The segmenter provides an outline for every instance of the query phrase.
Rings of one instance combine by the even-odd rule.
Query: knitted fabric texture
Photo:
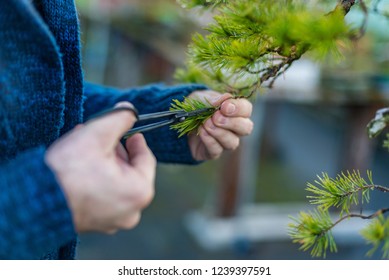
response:
[[[173,98],[179,99],[195,90],[204,89],[202,85],[185,85],[173,87],[158,85],[126,90],[120,90],[84,83],[81,70],[77,14],[73,0],[0,0],[0,259],[74,259],[77,240],[70,211],[64,195],[53,173],[46,165],[44,159],[46,148],[63,134],[71,129],[85,118],[103,109],[111,107],[117,102],[125,100],[133,103],[141,113],[166,110]],[[192,158],[185,138],[177,139],[177,134],[167,127],[146,135],[146,140],[159,161],[191,164],[196,163]]]

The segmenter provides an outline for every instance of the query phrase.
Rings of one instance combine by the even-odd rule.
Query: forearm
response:
[[[84,104],[84,119],[88,119],[88,117],[100,111],[114,106],[117,102],[124,101],[130,102],[138,109],[141,114],[164,110],[168,110],[170,106],[172,99],[182,99],[194,91],[206,89],[206,86],[195,84],[188,84],[173,86],[169,87],[161,84],[154,84],[146,86],[121,90],[110,87],[106,87],[86,82],[84,88],[85,101]]]
[[[173,99],[177,99],[182,100],[184,97],[197,90],[202,90],[206,88],[205,86],[196,84],[182,85],[171,87],[160,85],[155,85],[125,90],[121,91],[113,88],[102,87],[87,83],[85,86],[85,95],[86,97],[84,109],[84,115],[86,119],[91,115],[97,112],[108,108],[121,101],[129,101],[137,108],[140,114],[168,110]],[[192,157],[188,145],[186,137],[178,138],[178,134],[168,127],[164,127],[151,132],[145,133],[146,140],[159,162],[180,163],[191,164],[198,163]]]
[[[60,187],[57,182],[55,177],[51,170],[47,167],[44,161],[45,152],[44,148],[38,148],[26,152],[9,162],[0,166],[0,212],[2,216],[0,220],[0,258],[9,259],[38,259],[53,248],[57,248],[67,243],[75,237],[71,214],[64,196]]]

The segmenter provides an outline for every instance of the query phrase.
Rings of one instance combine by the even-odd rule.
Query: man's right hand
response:
[[[80,125],[58,140],[49,148],[46,154],[46,163],[54,172],[59,182],[62,187],[72,213],[74,225],[77,232],[97,231],[109,233],[113,233],[120,229],[127,229],[135,227],[139,221],[141,212],[151,201],[154,195],[154,187],[156,160],[146,143],[144,137],[140,134],[134,135],[126,140],[126,150],[120,143],[121,136],[132,127],[137,118],[129,111],[119,111],[88,122],[84,125]],[[118,106],[131,106],[131,103],[123,102]]]

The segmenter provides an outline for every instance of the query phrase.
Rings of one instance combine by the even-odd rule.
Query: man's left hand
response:
[[[209,90],[197,91],[192,93],[188,98],[196,98],[202,100],[208,100],[214,106],[220,106],[220,110],[216,111],[212,117],[206,121],[199,131],[189,134],[189,144],[193,158],[199,161],[219,158],[224,150],[234,150],[239,146],[241,137],[251,134],[253,127],[253,123],[250,119],[252,112],[252,105],[248,100],[243,98],[239,99],[233,99],[231,94],[227,93],[223,94]]]

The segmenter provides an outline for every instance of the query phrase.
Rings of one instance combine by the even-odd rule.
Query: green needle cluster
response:
[[[294,243],[301,244],[300,250],[311,250],[312,257],[325,257],[327,251],[333,252],[337,251],[335,240],[331,232],[334,227],[340,223],[352,218],[372,219],[371,223],[362,230],[361,234],[368,244],[370,244],[374,247],[366,254],[371,255],[380,247],[382,247],[382,258],[389,258],[389,218],[385,218],[384,214],[389,212],[389,208],[379,209],[375,213],[368,215],[363,215],[362,212],[358,213],[351,213],[351,207],[362,202],[369,203],[369,191],[376,190],[383,192],[389,192],[389,188],[374,184],[372,180],[372,173],[368,170],[367,175],[368,179],[364,179],[358,171],[352,171],[339,174],[334,178],[329,177],[325,172],[313,183],[308,183],[307,190],[312,194],[307,196],[310,200],[311,204],[317,205],[316,211],[301,212],[297,218],[291,217],[293,222],[289,224],[289,234]],[[331,220],[330,211],[333,207],[340,209],[339,218],[334,221]],[[332,212],[335,216],[336,211]]]
[[[341,56],[339,49],[346,45],[353,29],[344,21],[344,11],[340,9],[335,9],[336,1],[332,1],[333,5],[328,5],[327,1],[314,1],[311,5],[303,0],[254,0],[214,1],[185,1],[181,0],[180,3],[189,8],[196,6],[202,6],[206,9],[212,9],[214,13],[213,21],[206,28],[207,34],[195,34],[189,49],[186,68],[178,71],[176,76],[179,80],[187,82],[204,83],[213,88],[223,92],[228,91],[243,96],[251,95],[266,82],[273,84],[276,78],[283,74],[291,65],[295,61],[308,51],[314,57],[322,60]]]
[[[330,229],[332,228],[333,224],[328,211],[320,210],[316,210],[312,212],[300,212],[299,218],[292,218],[295,223],[291,223],[289,226],[290,229],[289,234],[293,240],[293,242],[301,244],[300,249],[304,251],[311,249],[311,255],[315,257],[326,257],[326,253],[328,249],[332,252],[336,252],[337,248],[333,237]]]
[[[179,133],[179,138],[193,131],[197,131],[204,122],[212,116],[214,112],[217,108],[215,106],[215,110],[208,110],[204,113],[186,118],[183,122],[179,122],[172,125],[171,124],[171,128],[175,130]],[[191,98],[185,98],[183,102],[175,99],[172,104],[170,110],[183,110],[189,112],[202,109],[211,108],[213,107],[209,102]]]

